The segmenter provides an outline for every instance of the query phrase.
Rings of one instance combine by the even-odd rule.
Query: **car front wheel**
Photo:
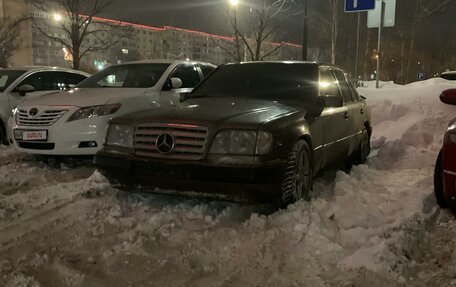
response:
[[[443,180],[442,165],[442,151],[440,151],[437,158],[434,173],[434,189],[435,195],[438,205],[442,208],[446,208],[449,206],[448,205],[445,199],[444,192]]]
[[[2,145],[2,144],[6,146],[10,145],[9,144],[6,133],[3,127],[1,125],[0,127],[0,145]]]
[[[289,156],[281,189],[282,193],[282,203],[286,206],[301,199],[309,200],[309,194],[312,187],[313,171],[309,146],[304,140],[300,140],[295,143]]]

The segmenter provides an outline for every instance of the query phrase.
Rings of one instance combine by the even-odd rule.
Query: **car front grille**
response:
[[[198,160],[202,159],[204,149],[207,141],[208,133],[208,128],[206,127],[194,125],[174,124],[168,123],[170,124],[141,124],[136,127],[135,134],[135,153],[139,156],[159,158],[181,159],[188,160]],[[164,137],[166,135],[171,137],[173,145],[169,152],[163,153],[159,142],[157,148],[157,139],[160,137]]]
[[[16,124],[23,126],[48,126],[52,125],[65,114],[69,110],[64,109],[54,110],[45,110],[41,112],[35,116],[30,116],[27,110],[19,109],[16,115]]]

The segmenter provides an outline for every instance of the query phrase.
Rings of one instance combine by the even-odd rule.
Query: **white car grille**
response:
[[[208,128],[194,125],[168,124],[141,124],[136,127],[135,134],[135,153],[139,156],[159,158],[181,159],[190,160],[198,160],[202,159],[204,148],[205,147],[208,135]],[[168,142],[173,144],[160,145],[167,136]],[[161,142],[158,141],[160,136]]]
[[[16,115],[16,124],[23,126],[48,126],[52,125],[65,114],[69,110],[64,109],[54,110],[45,110],[40,112],[35,116],[31,116],[27,110],[19,109]]]

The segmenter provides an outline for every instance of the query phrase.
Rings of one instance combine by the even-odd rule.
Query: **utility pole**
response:
[[[356,49],[355,64],[355,68],[354,77],[356,85],[358,84],[358,76],[359,50],[360,29],[361,15],[361,14],[359,11],[357,14],[357,28],[356,45]]]
[[[381,46],[381,34],[382,28],[384,24],[385,4],[383,0],[381,0],[381,5],[380,22],[378,30],[378,38],[377,57],[377,61],[376,80],[376,87],[377,89],[381,86],[379,84],[380,78],[380,66]]]
[[[307,0],[302,0],[303,2],[304,15],[303,18],[303,28],[302,51],[302,59],[303,61],[307,61],[308,39],[308,11]]]

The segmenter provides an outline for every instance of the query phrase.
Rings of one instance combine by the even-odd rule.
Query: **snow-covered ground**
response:
[[[331,169],[316,179],[312,201],[297,203],[277,212],[268,206],[242,205],[215,201],[143,194],[129,194],[112,188],[103,177],[87,163],[68,162],[57,167],[15,152],[9,148],[0,149],[0,286],[262,286],[456,286],[456,253],[452,239],[456,233],[456,227],[449,213],[437,209],[433,195],[432,176],[434,163],[447,123],[456,116],[456,107],[442,104],[437,97],[443,89],[456,87],[456,83],[439,78],[404,86],[385,83],[382,89],[360,88],[360,93],[367,97],[372,111],[374,131],[372,144],[374,149],[367,165],[355,166],[349,174]],[[434,241],[440,243],[439,248],[433,248]]]

